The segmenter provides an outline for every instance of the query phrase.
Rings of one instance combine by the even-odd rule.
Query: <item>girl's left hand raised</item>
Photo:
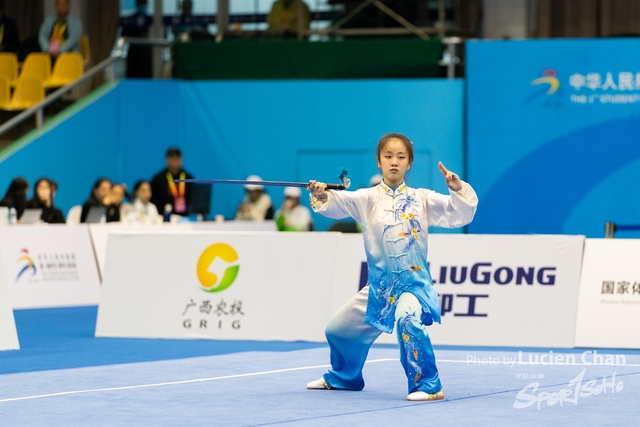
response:
[[[438,162],[438,166],[442,174],[445,178],[447,187],[454,191],[458,191],[462,189],[462,182],[458,175],[446,169],[442,162]]]

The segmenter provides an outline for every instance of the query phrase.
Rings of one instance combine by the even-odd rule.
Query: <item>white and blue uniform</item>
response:
[[[334,315],[326,329],[326,335],[331,351],[331,368],[323,377],[330,388],[360,390],[365,386],[361,373],[370,346],[382,332],[391,333],[395,326],[400,346],[401,362],[407,375],[409,392],[420,391],[434,393],[441,389],[432,346],[425,326],[440,321],[440,304],[427,263],[427,235],[429,226],[451,228],[462,227],[472,221],[478,201],[476,194],[468,183],[463,183],[462,190],[445,195],[430,190],[409,188],[403,183],[394,190],[383,182],[375,187],[353,191],[329,191],[326,202],[311,197],[311,205],[315,212],[334,219],[351,217],[361,224],[368,264],[368,284]]]

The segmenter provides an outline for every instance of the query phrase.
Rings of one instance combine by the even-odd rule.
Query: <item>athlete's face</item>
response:
[[[381,151],[377,159],[378,166],[381,170],[385,183],[395,188],[403,182],[406,171],[410,169],[409,157],[405,146],[401,140],[394,138],[387,142]]]

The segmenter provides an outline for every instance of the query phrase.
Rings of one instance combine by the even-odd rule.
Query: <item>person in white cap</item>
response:
[[[376,174],[372,176],[371,177],[369,181],[369,187],[375,187],[380,184],[383,180],[383,178],[381,174]]]
[[[276,223],[279,231],[310,231],[312,228],[312,223],[311,212],[307,207],[300,205],[301,191],[299,187],[286,187],[284,191],[285,199],[281,208],[276,213]]]
[[[235,217],[236,220],[251,220],[255,221],[270,220],[274,219],[274,210],[270,196],[264,192],[264,186],[257,184],[244,184],[245,192],[245,196],[238,208]],[[247,179],[247,181],[263,181],[261,177],[256,175],[250,175]]]

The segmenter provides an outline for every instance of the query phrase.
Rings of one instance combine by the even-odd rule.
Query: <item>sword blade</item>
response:
[[[309,184],[307,183],[295,182],[273,181],[263,181],[241,180],[233,180],[211,179],[189,179],[179,180],[172,180],[178,183],[182,182],[189,183],[201,183],[224,184],[249,185],[279,186],[305,187]]]
[[[297,187],[306,188],[309,183],[303,182],[268,181],[238,180],[207,179],[186,179],[182,180],[178,179],[174,179],[173,182],[180,183],[180,182],[189,183],[225,184],[248,185],[276,186],[287,187]],[[327,184],[327,189],[344,190],[345,186],[342,184]]]

